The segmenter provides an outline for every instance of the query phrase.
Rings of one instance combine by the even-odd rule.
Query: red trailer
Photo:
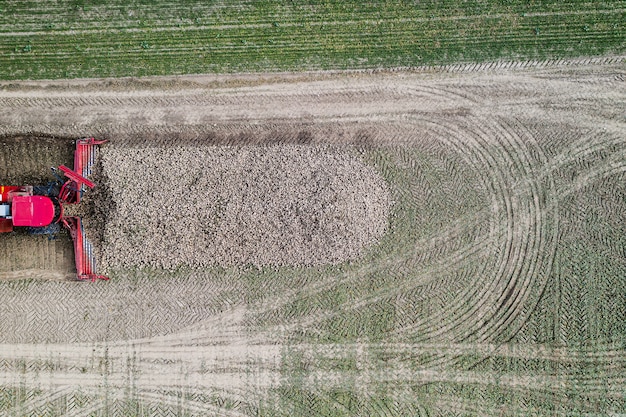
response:
[[[45,187],[21,186],[0,186],[0,233],[13,231],[13,227],[26,227],[28,231],[38,234],[54,233],[56,229],[51,226],[59,224],[68,229],[74,245],[77,276],[78,280],[89,280],[94,281],[98,279],[109,280],[106,276],[97,273],[95,255],[92,244],[87,238],[80,218],[75,216],[67,217],[62,213],[64,205],[75,204],[79,203],[86,187],[92,188],[96,185],[88,179],[96,160],[99,145],[107,141],[96,141],[93,137],[76,140],[76,148],[74,156],[74,171],[63,165],[58,168],[67,179],[63,180],[59,177],[58,184],[52,183]]]

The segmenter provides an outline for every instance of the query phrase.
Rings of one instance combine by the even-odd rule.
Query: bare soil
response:
[[[51,174],[51,167],[56,167],[62,164],[69,166],[73,165],[74,138],[58,137],[42,134],[30,134],[2,135],[0,139],[0,184],[7,185],[44,184],[54,179]]]
[[[579,62],[515,68],[486,67],[396,72],[160,78],[147,80],[0,83],[0,135],[27,135],[29,131],[56,137],[95,136],[111,140],[103,150],[98,189],[81,210],[104,227],[95,233],[108,252],[101,255],[113,279],[91,285],[41,280],[1,281],[0,302],[0,381],[9,391],[3,410],[7,415],[48,414],[238,415],[322,413],[418,415],[425,409],[435,415],[624,414],[626,282],[624,230],[626,168],[624,60],[614,59],[607,63]],[[320,218],[316,244],[309,247],[299,221]],[[186,229],[171,228],[172,204],[180,200],[192,209],[178,220]],[[198,206],[218,220],[220,200],[229,208],[221,221],[193,223]],[[285,228],[295,237],[291,251],[282,247],[276,231]],[[231,254],[233,235],[257,240]],[[279,200],[291,203],[282,223],[267,224],[280,213]],[[236,262],[291,267],[229,268]],[[353,205],[325,212],[332,202],[352,199]],[[204,260],[181,248],[200,244]],[[331,251],[319,250],[338,236],[342,239]],[[272,242],[271,251],[257,251],[260,241]],[[211,239],[198,227],[213,224]],[[9,244],[4,259],[17,259]],[[20,267],[0,272],[7,279]],[[258,185],[244,192],[246,181]],[[115,203],[103,209],[98,200]],[[145,259],[147,271],[136,270]],[[39,267],[23,264],[23,272]]]

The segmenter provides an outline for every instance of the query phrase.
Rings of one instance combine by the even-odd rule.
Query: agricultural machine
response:
[[[86,237],[80,217],[72,216],[64,217],[64,206],[79,203],[86,187],[92,188],[96,185],[88,179],[92,172],[98,150],[98,146],[107,141],[99,141],[92,138],[84,138],[76,141],[76,149],[74,155],[74,171],[64,165],[58,166],[58,171],[53,168],[57,181],[51,182],[44,186],[0,186],[0,233],[13,231],[14,227],[24,227],[28,233],[54,235],[63,227],[68,230],[73,241],[77,274],[78,280],[89,280],[94,281],[98,279],[108,280],[107,276],[99,275],[96,271],[96,260],[93,246]],[[59,170],[65,178],[58,174]]]

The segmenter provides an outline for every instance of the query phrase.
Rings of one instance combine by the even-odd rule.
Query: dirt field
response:
[[[626,415],[626,223],[626,98],[624,57],[508,67],[489,66],[372,73],[356,72],[5,83],[0,85],[0,134],[66,138],[90,135],[111,140],[104,149],[99,198],[111,196],[107,213],[97,213],[103,249],[121,247],[107,262],[111,281],[89,284],[37,279],[0,281],[0,413],[6,415],[334,415]],[[163,225],[173,249],[162,248],[163,259],[177,259],[173,264],[160,263],[148,247],[146,266],[139,260],[137,245],[151,240],[149,232],[135,242],[143,214],[159,225],[157,198],[138,187],[141,172],[148,176],[151,193],[178,183],[198,198],[185,201],[205,213],[216,213],[215,200],[187,180],[190,171],[215,194],[241,200],[242,213],[268,201],[268,220],[284,209],[285,223],[265,229],[274,243],[292,237],[294,250],[283,262],[256,262],[253,244],[233,263],[189,261],[176,229]],[[294,210],[279,203],[299,199],[283,193],[292,185],[314,208],[299,217],[308,220],[330,214],[316,239],[322,245],[339,236],[333,255],[343,250],[343,255],[306,263],[305,227],[296,228]],[[0,275],[19,279],[19,271],[40,277],[49,270],[51,279],[67,269],[42,256],[35,263],[3,236]],[[238,227],[204,255],[220,257],[229,251],[230,236],[263,231],[234,215]],[[1,172],[4,178],[34,178],[32,164],[22,170]],[[339,221],[329,204],[354,201]],[[38,254],[52,249],[36,241],[19,244]],[[254,171],[256,160],[264,161],[268,175]],[[190,198],[178,188],[167,195]],[[249,181],[253,190],[248,195],[240,184]],[[135,209],[127,202],[149,200]],[[131,261],[119,263],[125,250]],[[357,243],[347,236],[365,236]],[[326,182],[309,181],[315,174]],[[221,186],[219,177],[234,184]],[[225,175],[215,176],[216,165]]]

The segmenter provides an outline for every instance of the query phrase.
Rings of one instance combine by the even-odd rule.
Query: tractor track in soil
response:
[[[121,411],[132,401],[163,410],[181,408],[191,414],[248,415],[258,412],[258,403],[276,401],[274,388],[298,388],[316,394],[316,401],[331,401],[330,389],[351,386],[365,401],[364,410],[399,415],[426,405],[440,411],[497,414],[489,394],[495,387],[520,400],[517,413],[533,412],[547,400],[557,415],[573,408],[624,413],[624,346],[605,335],[584,348],[571,339],[603,327],[590,318],[596,310],[578,301],[587,294],[573,277],[562,275],[563,267],[581,276],[563,242],[572,234],[570,212],[580,216],[585,206],[571,206],[582,190],[589,190],[589,210],[613,222],[625,208],[618,184],[626,171],[624,59],[609,60],[471,67],[435,71],[316,73],[294,76],[177,77],[118,81],[126,88],[102,80],[0,84],[0,134],[62,137],[99,136],[121,149],[189,147],[328,147],[353,151],[386,179],[393,202],[388,232],[363,260],[336,267],[319,267],[283,273],[271,269],[221,268],[114,272],[113,281],[91,285],[40,280],[1,282],[0,384],[44,391],[6,411],[11,415],[38,412],[56,401],[75,404],[69,414]],[[556,325],[561,346],[521,342],[544,324],[533,324],[555,282],[561,282]],[[352,335],[351,328],[374,312],[382,318],[391,307],[395,317],[382,340]],[[481,394],[472,402],[452,388],[435,396],[424,392],[419,406],[414,389],[425,384],[470,385]],[[592,246],[614,254],[619,265],[619,246],[610,238],[582,236]],[[506,359],[528,366],[503,372],[482,367]],[[376,391],[391,390],[397,408],[376,401]],[[19,264],[0,264],[2,278],[17,277]],[[358,372],[328,365],[354,359]],[[617,275],[598,277],[621,289],[624,284]],[[31,158],[21,178],[31,178],[36,159]],[[307,362],[304,377],[300,372],[295,358]],[[532,368],[532,361],[545,361],[543,371]],[[47,270],[45,262],[22,270]],[[571,394],[585,391],[592,403]],[[5,246],[2,259],[11,259],[10,245]],[[593,362],[582,377],[576,372]],[[105,386],[110,400],[100,399]],[[616,300],[614,315],[623,310]],[[381,356],[392,358],[382,366]],[[344,298],[333,298],[341,290]]]

